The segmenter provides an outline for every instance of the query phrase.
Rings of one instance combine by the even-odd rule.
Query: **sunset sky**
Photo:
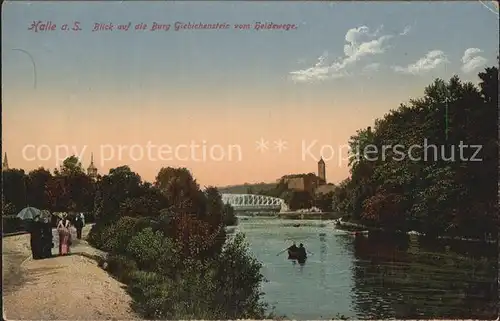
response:
[[[87,168],[92,153],[100,173],[107,173],[110,168],[126,164],[147,180],[153,180],[160,167],[188,167],[200,184],[218,186],[248,182],[270,182],[285,174],[316,171],[321,147],[326,144],[324,148],[328,182],[337,183],[348,176],[347,162],[329,154],[332,147],[337,153],[357,129],[373,125],[374,120],[409,99],[421,96],[425,87],[437,77],[448,79],[454,74],[477,83],[477,73],[486,65],[495,65],[498,52],[498,17],[479,2],[389,2],[379,3],[359,2],[337,3],[311,2],[177,2],[4,2],[2,13],[2,67],[3,151],[7,153],[10,167],[32,169],[42,166],[53,169],[57,162],[56,151],[58,145],[68,146],[69,152],[82,156],[83,164]],[[175,22],[245,24],[259,22],[298,25],[296,30],[191,30],[173,31]],[[94,23],[111,23],[116,25],[132,23],[128,31],[119,30],[92,32]],[[33,21],[52,21],[57,30],[36,32],[28,30]],[[206,146],[208,151],[204,160],[201,149],[193,154],[184,146],[193,143]],[[80,22],[81,32],[63,31],[59,28],[67,22],[72,27],[74,21]],[[153,22],[172,25],[170,31],[149,31]],[[257,141],[268,142],[269,149],[257,150]],[[149,26],[146,30],[134,30],[141,21]],[[278,140],[285,142],[283,151],[276,150]],[[307,145],[312,145],[310,154],[301,155]],[[159,156],[160,145],[165,145],[163,160]],[[36,78],[30,58],[35,62]],[[64,159],[64,147],[58,149]],[[217,149],[213,158],[210,149]]]

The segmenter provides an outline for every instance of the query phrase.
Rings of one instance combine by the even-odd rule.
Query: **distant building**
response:
[[[326,184],[326,167],[325,163],[322,158],[321,158],[318,163],[318,177],[324,181]]]
[[[91,161],[89,167],[87,168],[87,172],[88,176],[95,180],[97,177],[97,175],[98,171],[93,162],[93,152],[91,155]]]
[[[4,158],[2,164],[2,171],[7,170],[9,169],[8,160],[6,152],[5,151]]]
[[[284,175],[280,180],[287,184],[288,189],[292,190],[301,191],[306,191],[314,195],[315,190],[319,187],[326,184],[325,173],[326,170],[324,161],[321,158],[318,164],[318,175],[314,174],[315,173],[302,174]]]

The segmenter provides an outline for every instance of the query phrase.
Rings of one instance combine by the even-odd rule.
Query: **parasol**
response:
[[[41,216],[42,215],[42,211],[36,208],[28,206],[20,211],[16,216],[22,220],[33,220],[36,218]]]

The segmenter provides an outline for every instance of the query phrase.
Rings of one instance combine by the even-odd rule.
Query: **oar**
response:
[[[288,250],[288,249],[289,248],[285,249],[278,253],[276,256],[278,256]]]

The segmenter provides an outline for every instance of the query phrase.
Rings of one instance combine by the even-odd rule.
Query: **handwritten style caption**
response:
[[[174,24],[153,22],[148,24],[143,22],[135,24],[131,22],[123,24],[116,24],[109,22],[105,23],[97,22],[86,27],[93,32],[118,31],[162,31],[207,30],[251,30],[272,30],[289,31],[298,29],[297,24],[282,24],[270,22],[256,22],[249,24],[210,23],[175,22]],[[77,32],[85,29],[83,23],[76,21],[71,23],[57,24],[51,21],[33,21],[27,30],[34,32],[44,32],[60,30]]]

